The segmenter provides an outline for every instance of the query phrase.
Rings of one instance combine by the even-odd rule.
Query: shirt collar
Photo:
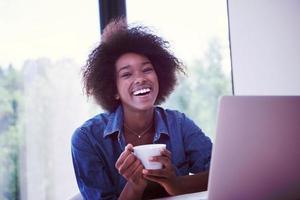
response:
[[[157,140],[160,136],[162,134],[169,135],[167,127],[167,124],[166,126],[164,119],[163,121],[163,117],[160,111],[162,109],[158,107],[155,107],[154,116],[155,114],[155,119],[156,129],[155,136],[154,140]]]
[[[103,137],[105,137],[114,133],[118,132],[118,133],[122,130],[123,122],[123,110],[121,104],[115,111],[109,114],[108,121],[107,125],[104,131]]]
[[[123,124],[123,109],[121,105],[113,112],[109,114],[108,123],[104,131],[103,137],[105,137],[114,133],[119,132],[117,133],[121,132]],[[159,107],[155,107],[154,111],[155,125],[156,126],[155,129],[156,130],[155,134],[155,138],[158,139],[159,138],[161,134],[169,135],[167,127],[160,111],[159,112],[160,108]]]

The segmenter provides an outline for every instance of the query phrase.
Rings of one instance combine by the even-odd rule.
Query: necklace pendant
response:
[[[139,134],[138,136],[139,140],[141,137]]]

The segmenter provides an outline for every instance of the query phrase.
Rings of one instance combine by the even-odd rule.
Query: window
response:
[[[129,22],[140,23],[150,27],[171,44],[171,49],[183,62],[187,69],[188,76],[180,77],[178,86],[167,102],[162,106],[179,110],[185,113],[191,118],[213,139],[215,130],[214,131],[217,110],[218,96],[231,94],[230,58],[229,49],[227,18],[227,8],[226,1],[196,0],[185,1],[179,0],[163,0],[165,1],[155,0],[150,1],[144,0],[127,0],[127,13]]]
[[[88,1],[54,0],[50,1],[28,0],[24,1],[10,0],[5,0],[0,3],[1,10],[0,15],[1,30],[0,35],[0,144],[0,199],[47,199],[68,199],[78,191],[72,165],[70,151],[70,138],[73,132],[91,113],[93,105],[87,104],[86,99],[82,94],[80,78],[80,67],[85,63],[88,54],[100,39],[99,17],[97,1]]]
[[[0,4],[0,24],[1,28],[0,37],[0,166],[0,199],[67,199],[78,192],[72,165],[70,151],[70,139],[73,132],[82,122],[94,114],[100,112],[100,108],[92,103],[88,103],[82,93],[80,78],[80,67],[85,64],[88,54],[96,46],[100,39],[98,6],[97,1],[87,1],[55,0],[49,1],[29,0],[25,1],[9,0],[2,0]],[[171,48],[177,57],[181,58],[187,68],[188,76],[179,77],[180,85],[163,106],[176,109],[185,113],[197,123],[210,137],[214,137],[214,127],[218,96],[230,93],[231,83],[227,25],[226,2],[203,0],[192,0],[188,1],[176,0],[127,0],[127,13],[129,22],[137,22],[151,27],[171,43]]]

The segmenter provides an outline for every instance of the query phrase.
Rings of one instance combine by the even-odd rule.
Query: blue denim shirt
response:
[[[72,156],[75,173],[78,186],[83,197],[90,200],[98,199],[117,199],[126,184],[126,180],[120,175],[115,167],[116,162],[126,145],[123,130],[123,113],[122,106],[119,106],[115,112],[100,114],[87,121],[75,131],[72,137]],[[177,175],[187,175],[190,173],[196,173],[208,170],[211,156],[212,144],[210,140],[193,121],[188,118],[181,112],[170,110],[165,110],[160,107],[155,107],[155,135],[152,143],[161,143],[166,144],[167,148],[172,154],[172,162],[176,169]]]

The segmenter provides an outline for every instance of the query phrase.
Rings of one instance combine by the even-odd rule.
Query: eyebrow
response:
[[[122,67],[118,70],[118,73],[121,73],[119,72],[125,69],[127,69],[132,65],[126,65]],[[152,63],[148,60],[149,61],[145,61],[141,63],[141,66],[143,66],[147,64],[151,64]]]

